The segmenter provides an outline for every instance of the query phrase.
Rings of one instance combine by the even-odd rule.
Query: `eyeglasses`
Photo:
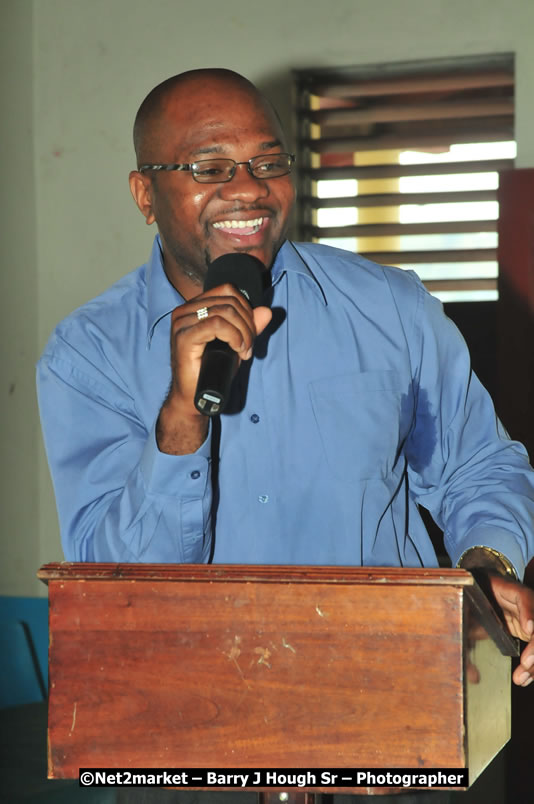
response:
[[[193,163],[173,164],[145,164],[138,167],[141,173],[149,170],[160,171],[190,171],[194,180],[200,183],[215,183],[228,182],[234,177],[237,165],[247,165],[248,172],[257,179],[271,179],[290,174],[295,158],[294,154],[284,153],[255,156],[245,162],[237,162],[231,159],[220,158],[201,160]]]

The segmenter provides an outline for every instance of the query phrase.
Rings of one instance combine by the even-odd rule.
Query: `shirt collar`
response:
[[[167,278],[163,264],[163,257],[159,233],[154,240],[150,257],[148,261],[146,271],[147,293],[147,348],[149,348],[156,325],[178,306],[184,303],[184,299]]]
[[[323,288],[307,262],[305,261],[305,257],[301,252],[298,245],[292,241],[286,240],[277,255],[271,271],[272,284],[273,288],[281,279],[284,273],[296,273],[305,276],[310,282],[311,286],[326,306],[327,302],[326,296]]]
[[[155,237],[146,271],[147,281],[147,347],[149,348],[155,327],[164,318],[185,301],[181,295],[168,280],[164,269],[161,243],[159,234]],[[280,281],[284,273],[298,273],[309,279],[315,291],[322,299],[326,306],[327,302],[324,291],[320,283],[298,249],[297,245],[291,241],[287,240],[280,249],[271,270],[272,287]]]

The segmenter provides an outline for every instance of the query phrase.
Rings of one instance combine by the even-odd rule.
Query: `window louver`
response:
[[[498,173],[514,165],[514,57],[504,56],[485,59],[394,65],[381,68],[297,72],[300,193],[300,238],[351,249],[374,261],[416,269],[430,290],[447,301],[452,290],[457,298],[496,298],[497,268]]]

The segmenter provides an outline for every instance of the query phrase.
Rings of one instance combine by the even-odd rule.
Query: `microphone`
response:
[[[217,339],[207,343],[202,359],[195,397],[195,407],[203,414],[213,416],[222,412],[228,401],[232,381],[237,367],[238,359],[237,353],[225,342]],[[229,253],[219,257],[210,263],[204,285],[204,290],[208,290],[229,282],[237,288],[253,308],[259,306],[262,302],[265,267],[259,259],[244,253]]]

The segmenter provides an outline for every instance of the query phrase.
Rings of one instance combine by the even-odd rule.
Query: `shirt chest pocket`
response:
[[[398,456],[402,395],[400,375],[395,371],[375,371],[340,375],[312,382],[309,387],[313,412],[326,458],[336,477],[349,483],[355,480],[385,477],[391,470]]]

